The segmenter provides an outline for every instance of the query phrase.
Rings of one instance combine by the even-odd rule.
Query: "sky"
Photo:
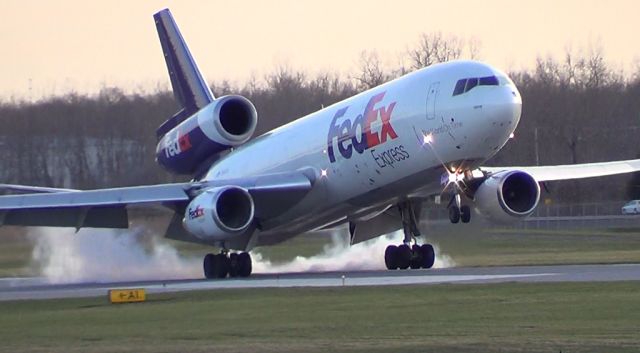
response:
[[[417,42],[420,34],[438,32],[479,41],[481,59],[507,71],[533,68],[537,56],[554,56],[560,59],[567,48],[579,49],[599,44],[611,64],[631,71],[640,60],[640,45],[636,23],[640,7],[640,1],[630,0],[560,0],[514,1],[492,0],[476,1],[442,0],[347,1],[343,0],[302,1],[284,0],[259,1],[247,0],[174,1],[68,0],[47,1],[25,0],[1,0],[0,5],[3,16],[0,26],[0,98],[38,99],[44,96],[73,92],[93,94],[104,87],[116,86],[130,92],[170,87],[152,16],[154,12],[169,7],[205,77],[209,82],[225,79],[241,83],[253,76],[260,78],[278,66],[285,66],[310,72],[336,71],[343,75],[353,75],[361,52],[376,50],[388,65],[396,63],[401,53]]]

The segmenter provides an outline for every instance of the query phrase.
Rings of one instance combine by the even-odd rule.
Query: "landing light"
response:
[[[433,137],[431,133],[427,134],[423,134],[423,144],[431,144],[433,141]]]
[[[515,135],[514,135],[513,131],[509,136],[509,139],[513,139]]]
[[[449,183],[456,183],[461,181],[464,180],[464,174],[460,173],[449,173],[448,178]]]
[[[321,169],[321,177],[322,177],[326,178],[328,174],[327,171],[327,169]]]

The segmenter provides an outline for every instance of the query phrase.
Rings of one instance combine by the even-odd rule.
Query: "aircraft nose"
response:
[[[508,121],[511,128],[509,134],[513,133],[517,126],[519,122],[521,116],[522,108],[522,100],[519,92],[515,86],[506,86],[505,88],[507,91],[506,96],[504,99],[505,113],[504,111],[505,116],[504,119]]]
[[[507,136],[513,133],[520,119],[522,108],[522,102],[520,94],[515,86],[508,85],[502,87],[496,92],[495,103],[489,117],[492,124],[495,128],[502,128]]]
[[[482,131],[484,131],[481,145],[487,149],[488,154],[494,154],[508,141],[511,135],[515,130],[520,119],[522,108],[522,103],[520,95],[515,86],[506,85],[499,88],[495,92],[489,104],[486,104],[484,109],[485,117]]]

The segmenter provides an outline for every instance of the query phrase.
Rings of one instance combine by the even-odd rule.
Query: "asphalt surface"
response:
[[[339,272],[264,274],[257,274],[245,279],[231,279],[215,280],[193,279],[158,281],[138,281],[110,283],[85,283],[51,284],[44,278],[0,278],[0,301],[107,296],[108,289],[144,288],[149,293],[177,292],[195,290],[208,290],[236,288],[299,287],[372,286],[393,285],[429,285],[447,283],[465,284],[470,283],[531,282],[596,282],[619,281],[640,281],[640,264],[618,264],[614,265],[578,265],[456,268],[425,270]]]

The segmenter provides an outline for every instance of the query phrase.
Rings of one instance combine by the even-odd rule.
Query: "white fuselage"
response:
[[[441,176],[446,173],[445,168],[475,168],[498,152],[515,129],[520,118],[522,102],[519,92],[505,74],[484,63],[468,61],[456,61],[432,66],[407,75],[330,106],[265,134],[236,149],[210,168],[204,179],[209,180],[230,179],[292,170],[307,169],[315,174],[316,181],[312,190],[299,204],[285,214],[262,225],[261,237],[277,236],[285,238],[304,232],[366,216],[407,197],[438,192]],[[452,95],[459,80],[483,78],[490,84],[476,86],[466,92]]]

